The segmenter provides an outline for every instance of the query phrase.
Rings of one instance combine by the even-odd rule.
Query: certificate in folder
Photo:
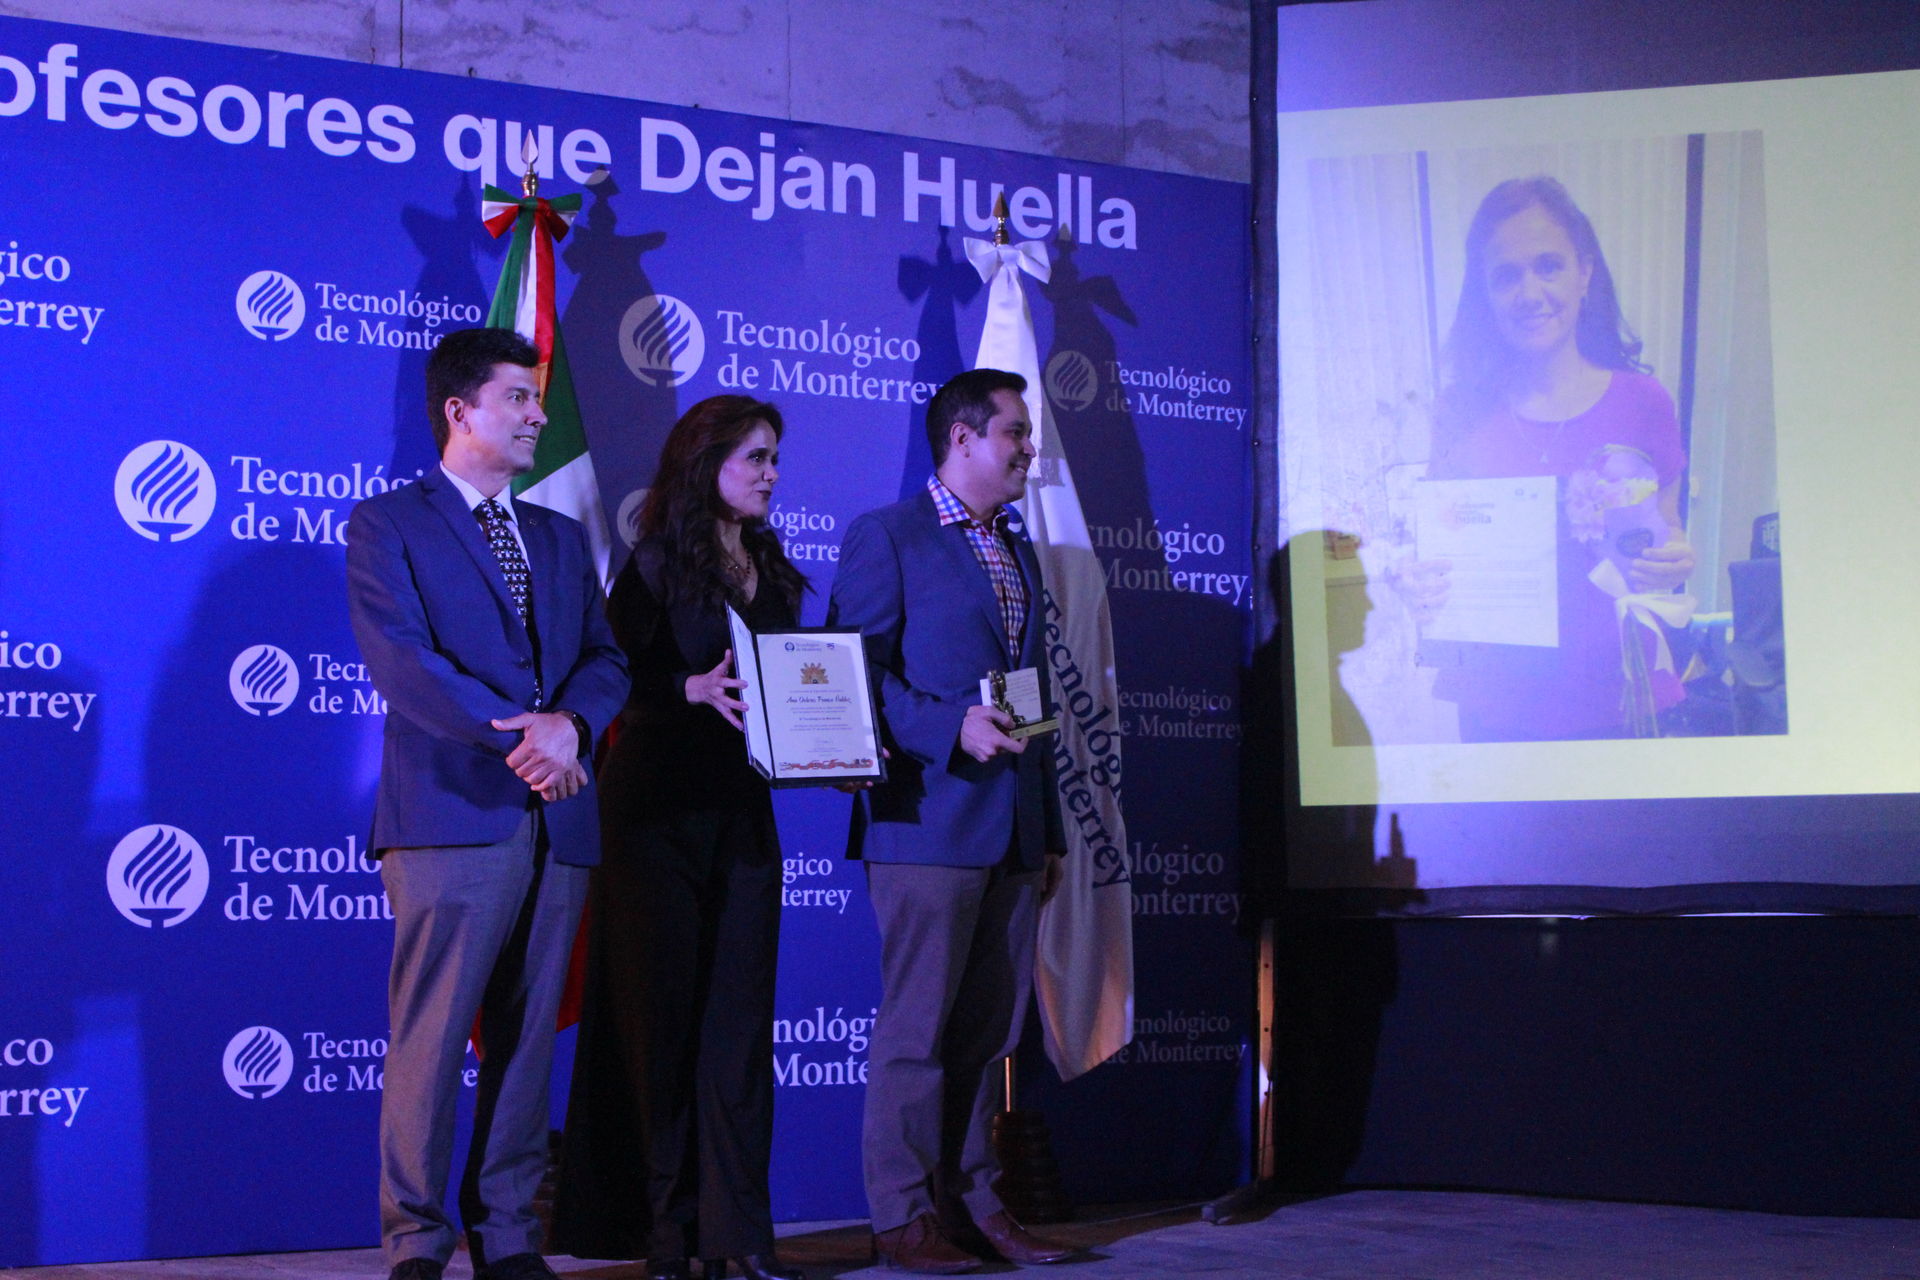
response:
[[[885,778],[872,690],[861,634],[856,630],[801,628],[756,634],[730,605],[727,610],[737,677],[747,683],[738,695],[747,708],[742,718],[750,763],[775,787],[830,785],[853,781],[873,781]]]

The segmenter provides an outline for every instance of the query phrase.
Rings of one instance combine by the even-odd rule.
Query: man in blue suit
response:
[[[829,624],[862,631],[875,671],[890,756],[888,780],[855,797],[848,856],[862,858],[881,935],[883,994],[871,1038],[863,1138],[863,1166],[877,1257],[893,1268],[940,1275],[975,1270],[989,1253],[1023,1264],[1061,1261],[1073,1253],[1034,1236],[1009,1215],[990,1185],[999,1172],[989,1135],[998,1092],[987,1069],[1019,1042],[1032,978],[1038,905],[1057,878],[1063,840],[1052,760],[1044,739],[1014,739],[1012,718],[980,699],[980,682],[990,671],[1042,666],[1042,586],[1034,551],[1010,503],[1022,497],[1034,450],[1020,375],[977,369],[947,382],[929,403],[927,430],[937,471],[920,494],[855,519],[846,535],[832,592]]]
[[[597,804],[588,767],[593,736],[619,711],[629,686],[623,657],[604,619],[604,601],[583,528],[562,515],[511,497],[509,482],[530,469],[542,427],[534,347],[509,330],[475,329],[446,334],[427,363],[428,408],[442,456],[437,470],[356,506],[347,529],[347,570],[353,628],[374,685],[388,704],[372,844],[396,923],[380,1135],[382,1238],[392,1280],[438,1280],[458,1240],[443,1208],[466,1043],[477,1016],[484,1055],[477,1079],[474,1132],[460,1189],[461,1213],[477,1277],[483,1280],[541,1280],[554,1275],[541,1257],[532,1200],[546,1166],[549,1075],[556,1014],[590,867],[599,857]]]

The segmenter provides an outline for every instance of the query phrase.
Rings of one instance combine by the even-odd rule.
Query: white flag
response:
[[[1029,472],[1022,512],[1040,564],[1045,592],[1028,624],[1047,627],[1048,673],[1061,724],[1060,733],[1030,740],[1030,746],[1055,752],[1068,849],[1061,886],[1040,914],[1035,980],[1048,1054],[1063,1079],[1072,1079],[1100,1063],[1131,1041],[1133,1024],[1132,901],[1120,804],[1120,732],[1112,632],[1103,572],[1094,552],[1065,451],[1054,427],[1041,377],[1033,324],[1019,276],[1023,271],[1045,282],[1051,270],[1044,243],[1001,245],[968,238],[966,254],[989,287],[988,312],[975,365],[1021,373],[1038,456]]]

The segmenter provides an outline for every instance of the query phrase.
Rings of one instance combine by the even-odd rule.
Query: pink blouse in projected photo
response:
[[[1439,667],[1434,696],[1459,705],[1462,741],[1559,740],[1632,736],[1622,702],[1626,686],[1614,599],[1588,579],[1606,547],[1574,536],[1583,513],[1568,521],[1567,494],[1579,494],[1612,453],[1631,451],[1636,466],[1650,465],[1661,489],[1678,479],[1686,463],[1673,399],[1652,375],[1614,370],[1608,388],[1590,409],[1561,423],[1523,420],[1505,407],[1488,412],[1450,438],[1438,429],[1429,478],[1464,479],[1554,475],[1562,480],[1558,584],[1560,643],[1557,650],[1526,651],[1517,646],[1461,646],[1430,662]],[[1684,696],[1675,674],[1653,670],[1652,689],[1655,708],[1663,711]],[[1635,627],[1651,666],[1652,635]]]

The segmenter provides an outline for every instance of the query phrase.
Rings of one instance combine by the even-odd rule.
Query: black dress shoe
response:
[[[476,1280],[560,1280],[541,1255],[527,1252],[509,1255],[492,1262],[476,1274]]]
[[[390,1272],[389,1280],[441,1280],[445,1265],[433,1259],[420,1257],[405,1260],[394,1266]]]
[[[646,1273],[648,1280],[691,1280],[691,1271],[688,1259],[684,1257],[650,1257],[647,1261]]]
[[[727,1275],[728,1261],[738,1268],[743,1280],[807,1280],[804,1270],[797,1268],[782,1268],[774,1254],[750,1254],[731,1258],[709,1259],[703,1261],[705,1280],[721,1280]]]

